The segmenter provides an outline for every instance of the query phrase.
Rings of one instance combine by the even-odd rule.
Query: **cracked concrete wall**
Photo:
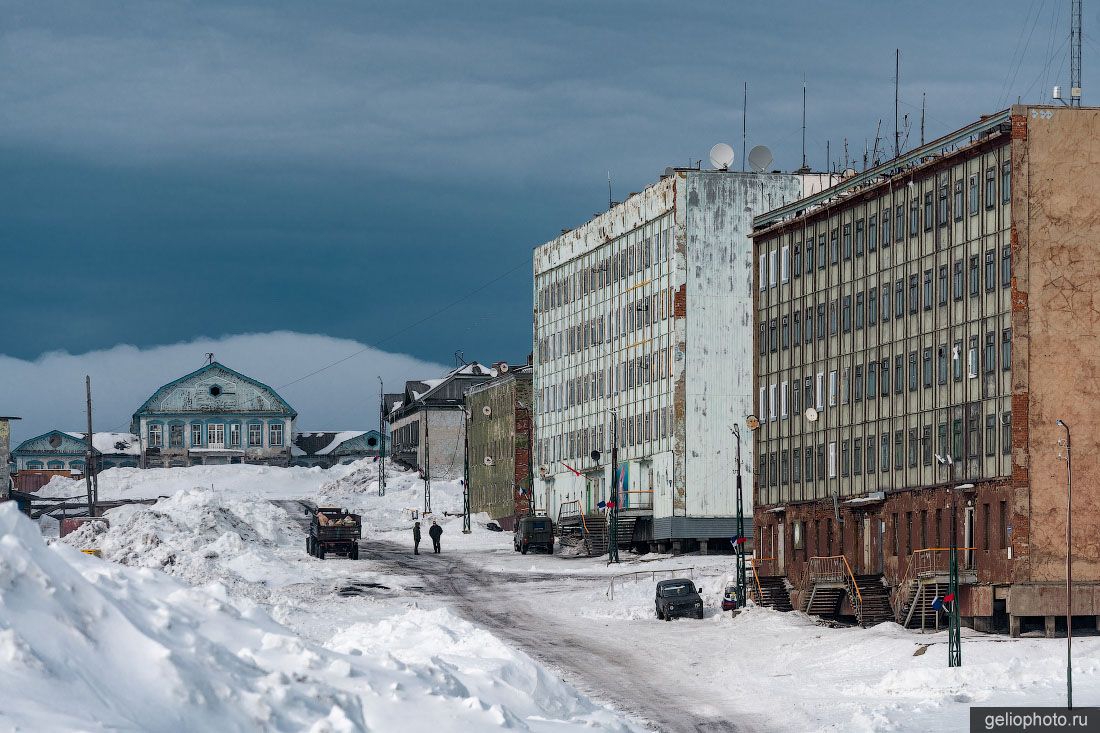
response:
[[[1063,419],[1073,432],[1074,581],[1100,581],[1100,454],[1100,288],[1100,204],[1095,193],[1100,189],[1100,110],[1018,106],[1013,108],[1013,273],[1014,477],[1017,515],[1031,507],[1027,537],[1018,538],[1029,559],[1017,576],[1017,581],[1062,581],[1065,575],[1067,465],[1058,442],[1065,434],[1055,421]]]

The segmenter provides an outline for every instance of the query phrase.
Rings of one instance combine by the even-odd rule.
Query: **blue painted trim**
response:
[[[82,437],[76,437],[66,432],[54,429],[40,435],[25,440],[15,448],[11,450],[11,455],[15,455],[19,451],[24,450],[23,446],[27,444],[56,434],[63,439],[73,440],[81,444],[86,446],[86,440]]]
[[[157,389],[138,409],[133,415],[133,420],[138,420],[140,414],[144,412],[151,402],[167,390],[182,382],[217,368],[224,370],[234,376],[248,383],[269,391],[283,406],[289,414],[290,419],[297,418],[297,412],[270,386],[227,367],[220,363],[215,361],[179,378]]]

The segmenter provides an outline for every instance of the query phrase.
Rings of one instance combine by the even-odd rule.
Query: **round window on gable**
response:
[[[48,442],[51,447],[56,449],[60,446],[62,441],[60,436],[56,434],[49,436]]]
[[[218,385],[212,385],[209,389],[209,393],[214,397],[218,397],[222,392],[222,388]]]

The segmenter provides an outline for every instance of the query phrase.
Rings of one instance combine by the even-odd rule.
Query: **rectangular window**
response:
[[[914,274],[909,276],[909,313],[914,314],[919,310],[918,276]]]
[[[924,271],[923,278],[923,285],[922,298],[924,310],[931,310],[933,302],[933,271],[930,269]]]
[[[819,303],[817,306],[817,336],[818,340],[824,339],[826,335],[825,322],[825,307],[824,303]]]
[[[819,444],[817,447],[817,474],[819,479],[825,479],[825,448],[824,444]]]
[[[1007,502],[1003,500],[999,502],[999,523],[1000,549],[1008,548],[1009,540],[1007,506]]]
[[[881,364],[880,376],[881,386],[881,395],[886,398],[890,393],[890,359],[888,357],[882,359]]]
[[[191,431],[190,445],[193,447],[202,447],[202,425],[198,423],[194,423],[190,425]]]
[[[829,406],[835,406],[837,401],[837,371],[832,369],[829,373]]]
[[[843,477],[847,477],[851,474],[850,467],[850,445],[848,440],[843,440],[841,447],[841,474]]]
[[[781,339],[781,345],[784,350],[788,349],[790,345],[790,331],[789,316],[782,316]]]
[[[987,209],[993,208],[996,203],[996,170],[993,166],[986,170],[985,205]]]
[[[957,418],[952,421],[952,451],[951,455],[956,458],[960,458],[964,455],[962,443],[962,420]]]
[[[833,228],[830,233],[830,248],[829,252],[830,258],[830,264],[834,265],[838,264],[839,258],[838,228]]]
[[[801,244],[795,244],[793,252],[793,264],[792,268],[793,276],[797,278],[801,276],[801,268],[802,264],[801,259]]]
[[[895,284],[895,317],[900,318],[904,316],[905,312],[905,287],[903,279],[898,279]]]
[[[933,192],[926,192],[924,196],[924,228],[926,232],[933,228],[934,221],[933,214]]]
[[[793,315],[793,328],[792,343],[797,346],[802,342],[801,321],[801,311],[796,311]]]
[[[778,346],[778,328],[777,319],[772,318],[769,322],[769,339],[768,337],[769,348],[772,353],[776,353]]]
[[[888,432],[884,432],[881,436],[880,449],[880,469],[883,473],[890,471],[890,436]]]
[[[976,255],[969,258],[969,295],[972,297],[978,296],[980,289],[979,257]]]
[[[777,385],[773,382],[769,387],[769,419],[774,421],[777,416]]]
[[[910,204],[909,217],[909,236],[914,237],[919,233],[920,211],[920,206],[918,198],[913,198]]]
[[[780,454],[780,483],[785,486],[789,484],[789,453],[784,449]]]
[[[937,347],[937,383],[942,385],[947,383],[947,347],[944,343]]]
[[[986,416],[985,433],[985,454],[988,458],[994,456],[996,451],[996,415],[990,414]]]
[[[861,475],[863,471],[863,463],[862,438],[855,438],[853,441],[853,445],[852,466],[854,475]]]
[[[814,459],[813,450],[811,447],[807,447],[804,454],[805,481],[810,482],[815,481],[814,466]]]
[[[896,394],[902,393],[904,389],[904,355],[895,355],[894,390]]]
[[[947,427],[946,423],[942,422],[937,425],[937,453],[942,456],[946,455],[948,451],[947,436]]]
[[[952,370],[953,381],[961,381],[962,377],[962,355],[961,351],[962,347],[962,340],[955,340],[952,350],[952,359],[953,363]]]
[[[971,175],[968,180],[969,194],[969,211],[970,215],[977,215],[980,206],[979,195],[979,184],[977,175]]]
[[[948,208],[949,200],[949,185],[945,183],[940,186],[938,209],[939,216],[938,221],[940,226],[945,226],[949,220],[949,212]]]
[[[283,446],[283,425],[280,423],[273,423],[269,425],[269,446]]]
[[[850,333],[852,324],[851,303],[851,295],[844,295],[842,302],[842,328],[844,333]]]
[[[1010,247],[1006,246],[1002,248],[1001,261],[1001,287],[1004,288],[1008,287],[1011,283],[1011,252]]]
[[[862,256],[864,252],[864,221],[861,219],[855,222],[855,255],[858,257]]]
[[[939,267],[938,272],[938,306],[946,306],[948,299],[948,267],[945,265]]]
[[[801,378],[797,378],[793,380],[792,387],[792,412],[795,416],[801,414],[803,408],[802,407],[801,397],[802,393],[801,386]]]
[[[780,263],[780,276],[783,283],[789,282],[790,278],[790,246],[785,246],[781,248]]]
[[[908,387],[910,392],[917,390],[918,384],[918,375],[917,352],[910,352],[908,359]]]
[[[767,327],[765,323],[761,323],[759,326],[758,350],[760,356],[766,355],[767,351]]]
[[[184,435],[183,426],[178,424],[169,426],[169,446],[172,448],[183,448],[184,444],[183,433]]]
[[[787,405],[788,399],[788,382],[783,381],[780,386],[780,413],[782,418],[785,419],[788,417]]]
[[[805,271],[808,275],[813,271],[815,262],[814,253],[815,254],[813,237],[811,236],[805,240]]]
[[[852,225],[848,223],[843,226],[843,260],[849,260],[852,258]]]
[[[823,233],[819,235],[817,251],[818,269],[820,270],[825,268],[827,264],[826,255],[826,235]]]
[[[861,364],[854,367],[854,400],[858,401],[862,400],[863,394],[863,368]]]
[[[1011,328],[1002,330],[1001,343],[1001,367],[1002,371],[1009,371],[1011,366]]]
[[[969,379],[978,377],[978,340],[976,336],[970,336],[968,343],[967,374]]]
[[[867,248],[869,252],[876,251],[878,242],[877,241],[877,215],[873,215],[869,218],[868,223]]]
[[[860,292],[856,294],[855,303],[855,313],[854,318],[856,330],[862,330],[864,323],[864,292]]]
[[[836,478],[837,474],[837,459],[836,442],[831,440],[828,445],[828,478]]]
[[[262,436],[263,432],[262,425],[254,423],[248,425],[248,431],[249,447],[258,447],[262,446]]]
[[[888,206],[882,210],[882,248],[889,248],[891,241],[891,208]]]
[[[867,367],[867,389],[866,391],[868,399],[875,399],[877,395],[877,383],[878,361],[871,361]]]
[[[961,260],[953,263],[952,294],[954,300],[961,300],[963,296],[963,264]]]
[[[932,349],[930,347],[923,349],[922,360],[922,383],[924,388],[931,388],[933,383],[932,362]]]
[[[1011,163],[1006,161],[1001,165],[1001,203],[1007,203],[1010,201],[1011,189]]]
[[[997,285],[995,257],[996,253],[993,249],[985,251],[985,277],[986,291],[991,292],[995,289]]]
[[[962,179],[954,183],[954,197],[953,202],[954,218],[957,222],[962,219],[964,212],[964,185]]]
[[[884,282],[881,287],[881,319],[884,323],[889,320],[892,308],[892,294],[890,282]]]
[[[894,434],[894,466],[895,470],[900,470],[904,465],[903,430],[896,430]]]
[[[241,425],[235,423],[230,425],[230,447],[238,448],[241,447]]]
[[[874,474],[876,471],[877,458],[876,441],[876,435],[869,435],[866,439],[866,470],[867,474]]]
[[[761,291],[766,290],[768,282],[768,269],[767,254],[761,254],[759,257],[759,288]]]
[[[910,428],[908,431],[907,458],[908,468],[914,468],[917,466],[918,458],[918,432],[916,428]]]
[[[929,467],[932,463],[933,454],[932,449],[932,430],[931,425],[927,424],[923,427],[922,438],[922,464]]]
[[[159,424],[152,424],[148,426],[148,441],[150,447],[162,447],[163,443],[163,439],[162,426]]]
[[[1001,446],[1003,455],[1010,455],[1012,451],[1012,426],[1011,411],[1007,411],[1002,414],[1001,423]]]
[[[792,452],[791,466],[792,468],[792,478],[794,483],[800,483],[802,479],[801,449],[795,447]]]
[[[818,372],[816,376],[816,407],[820,412],[824,407],[824,372]]]
[[[814,337],[814,328],[813,307],[805,309],[805,343],[810,343]]]
[[[836,301],[829,302],[829,331],[830,335],[836,335],[838,328],[838,320],[837,305]]]
[[[986,333],[985,340],[983,363],[985,373],[992,373],[996,368],[996,353],[995,334],[992,330]]]
[[[867,321],[869,325],[876,325],[878,321],[878,308],[879,304],[878,299],[878,291],[877,287],[874,287],[869,290],[867,305]]]

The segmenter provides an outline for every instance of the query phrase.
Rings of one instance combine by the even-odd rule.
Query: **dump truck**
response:
[[[307,552],[313,556],[323,560],[327,554],[345,555],[348,559],[358,560],[358,544],[362,534],[361,516],[337,507],[321,507],[312,512],[309,535],[307,539]]]

